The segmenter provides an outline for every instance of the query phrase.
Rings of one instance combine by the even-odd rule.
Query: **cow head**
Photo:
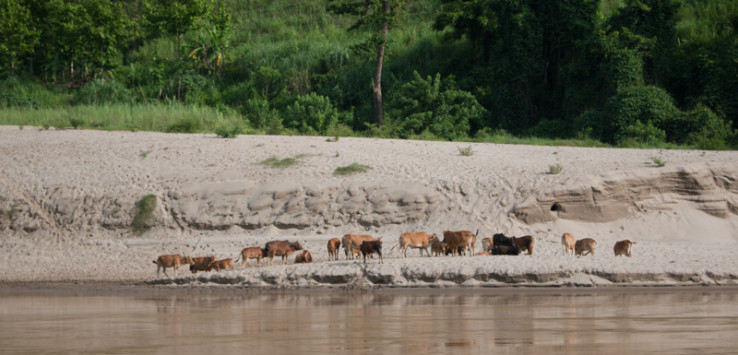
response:
[[[295,242],[291,244],[293,245],[291,246],[293,246],[295,250],[303,250],[303,247],[301,246],[299,242]]]

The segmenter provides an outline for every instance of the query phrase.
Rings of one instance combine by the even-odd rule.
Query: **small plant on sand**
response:
[[[142,158],[146,158],[151,151],[142,151],[140,154],[140,155]]]
[[[563,169],[563,167],[559,164],[558,163],[554,165],[549,165],[549,174],[559,174]]]
[[[281,159],[275,155],[260,162],[259,164],[274,168],[285,168],[290,167],[298,163],[298,157],[290,157]]]
[[[155,223],[154,212],[156,208],[157,198],[154,194],[148,194],[136,203],[136,214],[131,224],[134,232],[140,234],[152,227]]]
[[[666,161],[662,161],[660,158],[656,157],[650,157],[651,161],[658,167],[662,167],[666,165]]]
[[[243,128],[237,125],[235,125],[229,126],[225,125],[217,128],[215,130],[216,135],[221,138],[235,138],[242,133],[243,133]]]
[[[333,173],[333,175],[340,176],[345,176],[354,174],[368,171],[371,167],[361,164],[355,163],[349,164],[351,165],[336,168]]]
[[[460,155],[465,156],[470,156],[474,154],[475,153],[472,148],[471,146],[468,146],[463,148],[461,147],[457,147],[458,150]]]

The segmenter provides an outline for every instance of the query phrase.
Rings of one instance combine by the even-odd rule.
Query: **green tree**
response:
[[[152,26],[165,33],[172,34],[177,37],[178,48],[182,49],[182,36],[190,30],[195,28],[199,20],[205,16],[210,4],[211,0],[147,0],[145,4],[146,10],[146,19]]]
[[[14,75],[16,60],[32,53],[39,40],[40,32],[36,27],[31,15],[30,10],[25,6],[21,0],[2,0],[0,3],[0,55],[4,58],[9,58],[10,66],[10,74]]]
[[[404,0],[332,0],[328,8],[329,10],[339,14],[345,14],[358,16],[358,21],[350,28],[353,29],[363,28],[375,31],[370,40],[371,45],[376,48],[376,53],[375,72],[372,83],[373,121],[377,126],[381,126],[383,122],[382,72],[387,41],[387,37],[390,26],[394,24],[401,14],[406,1]]]

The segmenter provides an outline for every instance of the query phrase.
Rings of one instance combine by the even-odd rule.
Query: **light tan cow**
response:
[[[594,248],[596,244],[596,240],[589,238],[584,238],[576,241],[575,246],[575,254],[578,256],[583,256],[589,254],[594,255]]]
[[[493,238],[488,237],[483,239],[482,240],[483,251],[490,251],[493,247]]]
[[[328,241],[327,245],[328,255],[328,260],[338,260],[338,252],[340,248],[341,242],[342,241],[338,238],[333,238]]]
[[[164,274],[168,277],[170,276],[166,273],[166,269],[170,267],[174,269],[174,276],[177,277],[177,270],[180,265],[187,264],[191,264],[194,262],[192,258],[188,256],[183,256],[179,254],[168,254],[166,255],[160,255],[157,259],[153,261],[157,266],[157,277],[158,279],[160,270],[163,270]]]
[[[361,244],[365,241],[370,241],[379,240],[369,235],[347,234],[342,237],[342,245],[344,249],[347,261],[350,255],[352,260],[356,256],[361,255],[360,250]]]
[[[564,233],[561,238],[561,242],[564,248],[564,252],[568,255],[569,254],[574,255],[575,251],[575,239],[572,235],[568,233]]]
[[[617,242],[616,242],[614,246],[614,252],[615,256],[619,256],[624,255],[628,257],[632,257],[631,249],[632,245],[638,243],[627,240],[622,240]]]
[[[399,238],[399,244],[404,256],[407,257],[406,253],[408,247],[413,248],[420,249],[420,256],[422,256],[424,250],[430,258],[430,255],[427,248],[435,241],[440,241],[435,233],[431,235],[424,232],[418,232],[416,233],[402,233]]]
[[[233,260],[232,258],[228,258],[226,259],[218,260],[214,262],[213,261],[212,267],[217,271],[228,269],[234,270],[234,265]]]
[[[243,249],[239,257],[236,261],[237,262],[242,259],[241,264],[242,269],[246,267],[248,259],[257,259],[257,265],[260,266],[261,259],[267,256],[265,249],[257,247],[249,247]]]
[[[476,235],[468,231],[444,231],[444,238],[443,242],[446,243],[447,250],[451,250],[452,256],[461,252],[465,252],[467,248],[471,251],[471,255],[474,255],[474,246],[476,239]]]

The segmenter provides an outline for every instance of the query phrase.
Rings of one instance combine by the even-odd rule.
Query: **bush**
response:
[[[603,139],[610,142],[621,142],[629,138],[629,136],[635,134],[634,139],[639,142],[652,141],[657,138],[659,142],[665,142],[667,138],[672,142],[675,134],[673,121],[679,119],[681,113],[675,105],[670,95],[663,89],[653,86],[636,86],[623,89],[608,102],[606,112],[612,123],[612,129],[604,132]],[[645,125],[642,122],[652,122]],[[661,130],[662,134],[656,131]]]
[[[640,123],[642,122],[638,120],[622,130],[619,135],[618,142],[621,146],[631,147],[638,146],[657,146],[664,143],[666,139],[666,133],[653,125],[652,121],[649,120],[646,124]]]
[[[443,83],[439,73],[434,78],[428,77],[422,78],[418,72],[413,72],[414,79],[400,86],[395,94],[396,98],[390,104],[391,115],[388,120],[397,136],[404,138],[419,134],[425,130],[439,137],[450,140],[468,137],[472,122],[477,123],[481,122],[486,111],[471,93],[456,89],[453,78],[448,78]]]
[[[120,83],[116,81],[110,80],[106,81],[96,80],[91,82],[90,82],[80,88],[75,95],[75,102],[79,104],[96,105],[103,104],[126,103],[130,103],[132,100],[132,96],[129,90]]]
[[[684,133],[686,143],[693,145],[698,149],[713,150],[724,150],[729,149],[728,140],[737,133],[732,128],[731,122],[723,120],[707,107],[699,104],[696,108],[684,114],[686,131]]]
[[[301,133],[314,133],[325,134],[329,128],[335,126],[338,122],[338,110],[330,103],[330,98],[313,93],[309,93],[311,94],[298,96],[296,101],[287,108],[285,126],[289,128],[297,129]]]
[[[340,176],[344,176],[351,175],[362,172],[365,172],[371,169],[369,166],[361,164],[356,163],[352,163],[351,165],[339,167],[334,170],[333,175]]]
[[[226,124],[216,127],[215,132],[218,137],[225,138],[235,138],[242,133],[243,133],[243,129],[240,125],[236,124]]]
[[[202,128],[202,123],[194,118],[184,118],[186,119],[181,119],[167,127],[167,132],[172,133],[193,133],[200,132]]]
[[[151,194],[145,196],[136,203],[136,214],[132,222],[132,227],[135,233],[139,234],[148,229],[154,226],[155,222],[154,213],[157,203],[157,197],[152,194]]]

